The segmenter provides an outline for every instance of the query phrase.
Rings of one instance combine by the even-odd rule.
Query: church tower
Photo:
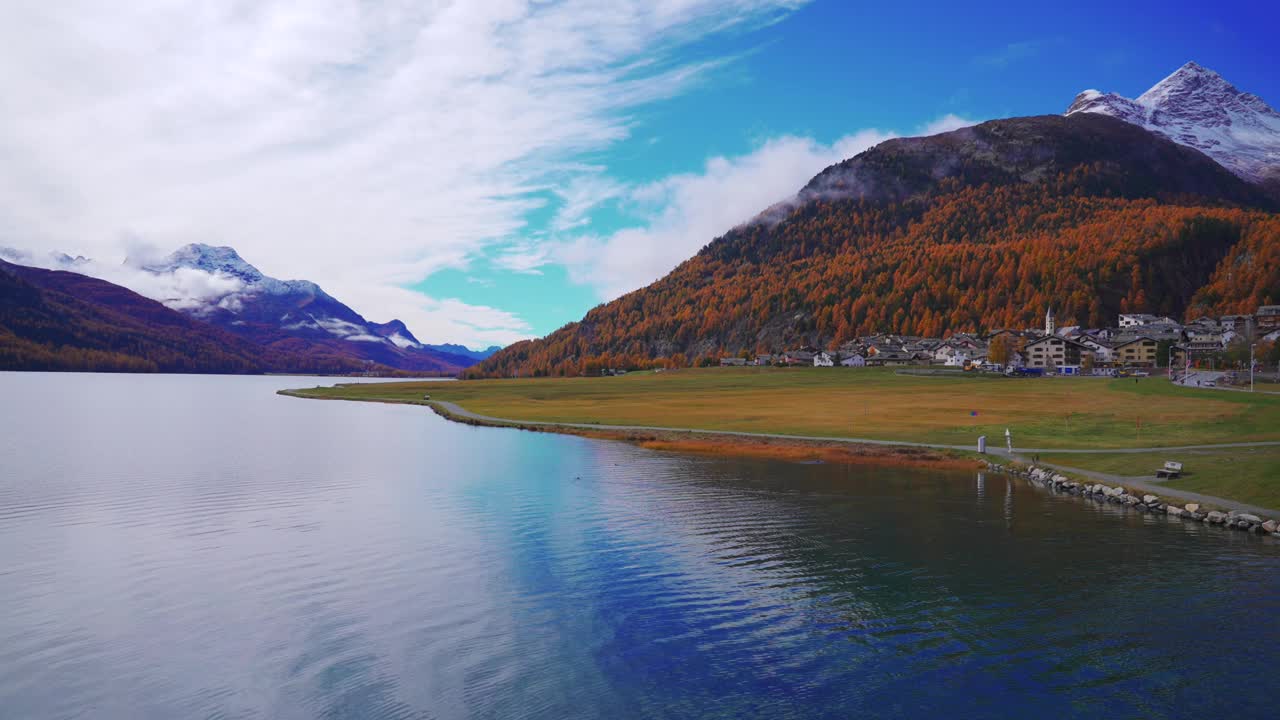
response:
[[[1056,325],[1051,307],[1047,309],[1044,327],[1045,335],[1054,335],[1056,329]]]

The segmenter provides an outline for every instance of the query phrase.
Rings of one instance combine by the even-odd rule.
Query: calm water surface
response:
[[[276,388],[315,385],[316,379],[0,374],[0,718],[408,718],[905,717],[1202,717],[1206,712],[1269,717],[1280,702],[1280,542],[1141,516],[1060,497],[999,476],[740,461],[657,453],[618,443],[450,424],[421,408],[292,399],[273,395]]]

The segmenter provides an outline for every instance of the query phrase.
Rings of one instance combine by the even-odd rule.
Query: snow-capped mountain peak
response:
[[[185,274],[217,281],[208,284],[221,288],[220,292],[206,291],[197,298],[161,299],[169,306],[242,334],[282,332],[315,340],[333,339],[364,344],[385,345],[399,352],[426,349],[400,320],[380,324],[370,322],[312,282],[304,280],[280,280],[266,275],[245,260],[231,247],[190,243],[158,261],[132,264],[157,277],[181,277]],[[378,360],[394,365],[393,356],[384,354]]]
[[[204,244],[188,244],[175,251],[161,261],[142,264],[143,269],[157,273],[173,272],[180,268],[194,269],[212,273],[220,273],[238,278],[247,284],[259,282],[265,277],[258,269],[243,259],[234,248],[223,246],[212,246]]]
[[[1242,178],[1255,182],[1280,178],[1280,114],[1258,96],[1240,91],[1218,73],[1193,62],[1189,62],[1134,99],[1095,90],[1086,90],[1077,96],[1065,113],[1090,112],[1109,115],[1143,127],[1177,142],[1200,150]]]
[[[476,353],[454,345],[442,350],[420,342],[400,319],[378,324],[371,322],[309,280],[281,280],[265,275],[230,247],[191,243],[162,258],[131,256],[122,264],[108,264],[58,253],[35,254],[0,245],[0,259],[24,265],[88,274],[127,287],[170,308],[285,354],[302,353],[314,360],[316,370],[349,369],[352,358],[379,366],[419,372],[451,372],[470,366],[496,349]]]

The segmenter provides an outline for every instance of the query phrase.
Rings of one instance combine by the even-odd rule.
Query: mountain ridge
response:
[[[23,266],[0,260],[0,324],[0,368],[11,370],[60,370],[85,371],[228,373],[295,372],[353,373],[368,370],[366,364],[344,356],[317,351],[301,353],[282,349],[268,349],[172,309],[121,286],[80,273]]]
[[[267,275],[245,260],[233,247],[191,243],[161,259],[144,261],[129,259],[125,263],[159,277],[185,271],[196,271],[231,282],[224,292],[212,294],[193,302],[185,299],[167,304],[188,314],[263,345],[296,349],[301,344],[322,346],[328,351],[402,370],[420,372],[455,372],[476,362],[468,355],[437,350],[420,342],[399,319],[381,323],[371,322],[309,280],[281,280]]]
[[[1257,184],[1280,181],[1280,114],[1257,95],[1241,91],[1216,72],[1193,62],[1188,62],[1133,100],[1114,93],[1087,89],[1076,96],[1064,114],[1092,113],[1112,116],[1154,132],[1181,144],[1201,150],[1237,175]]]
[[[651,358],[685,359],[755,351],[773,352],[801,345],[824,346],[869,333],[940,335],[949,331],[1034,325],[1051,303],[1061,319],[1102,325],[1123,310],[1184,314],[1195,308],[1241,308],[1262,299],[1280,299],[1280,266],[1264,267],[1280,245],[1280,223],[1273,198],[1200,151],[1123,120],[1096,112],[998,120],[930,137],[893,139],[823,170],[802,188],[795,203],[779,206],[711,241],[696,255],[653,284],[598,307],[545,338],[512,345],[467,372],[472,377],[581,373],[585,367],[647,364]],[[1227,258],[1252,265],[1249,273],[1221,271]]]

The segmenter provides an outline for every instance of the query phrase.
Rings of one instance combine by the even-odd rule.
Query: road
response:
[[[1211,387],[1207,384],[1212,382],[1216,385],[1217,383],[1225,373],[1220,371],[1198,370],[1193,369],[1175,384],[1187,387]]]

